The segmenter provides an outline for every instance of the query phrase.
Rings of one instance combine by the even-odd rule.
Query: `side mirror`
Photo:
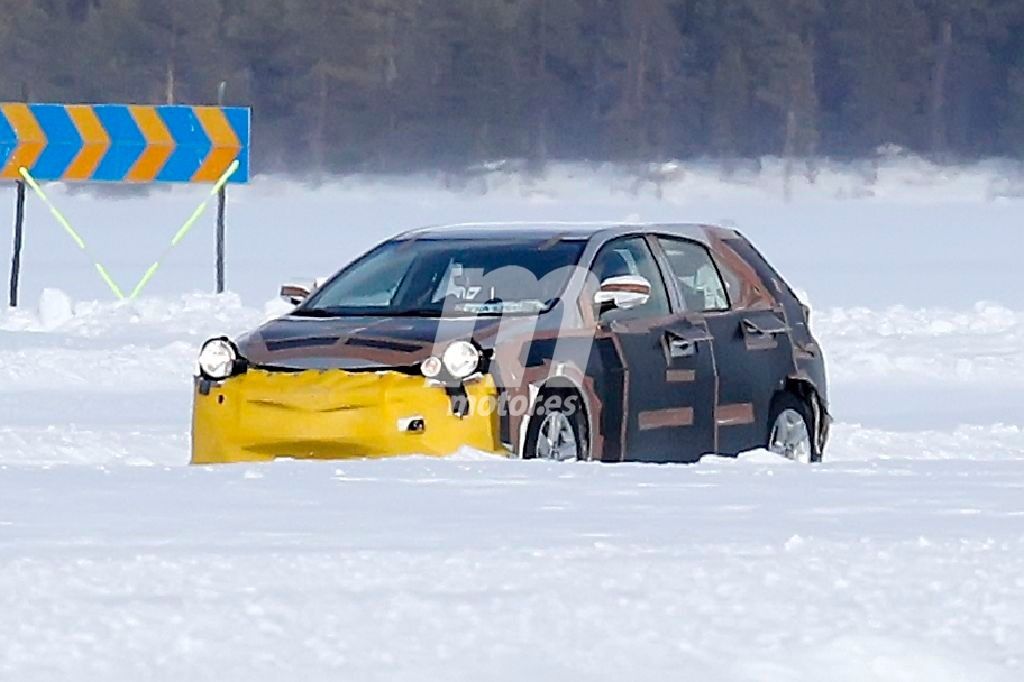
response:
[[[280,295],[283,299],[296,306],[300,304],[308,298],[312,292],[308,286],[300,284],[285,284],[281,286]]]
[[[603,309],[615,308],[622,309],[630,309],[646,304],[651,296],[651,284],[645,277],[632,275],[606,278],[601,284],[599,290],[594,297],[595,305]]]
[[[280,297],[291,304],[296,306],[300,304],[308,298],[328,281],[330,277],[317,277],[312,282],[296,283],[288,283],[281,286],[280,293]]]

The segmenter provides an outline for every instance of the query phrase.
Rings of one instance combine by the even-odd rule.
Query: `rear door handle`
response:
[[[785,327],[780,323],[776,326],[769,328],[765,328],[759,325],[755,322],[749,319],[742,319],[742,325],[744,332],[759,337],[773,336],[786,332]]]

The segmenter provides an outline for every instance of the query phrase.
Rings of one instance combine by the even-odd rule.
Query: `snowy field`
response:
[[[141,300],[115,305],[83,256],[34,197],[30,197],[22,308],[0,311],[0,680],[453,680],[948,681],[1021,680],[1024,671],[1024,277],[1018,265],[1024,241],[1024,175],[1006,162],[950,170],[911,160],[822,168],[814,183],[796,179],[786,201],[777,163],[726,178],[706,165],[672,169],[643,184],[612,168],[556,167],[543,179],[497,173],[456,182],[441,177],[350,178],[315,189],[269,177],[230,192],[228,278],[233,294],[212,297],[212,215],[169,258]],[[191,377],[197,345],[213,333],[244,331],[281,309],[271,298],[280,281],[328,274],[367,247],[401,229],[442,221],[539,219],[713,220],[740,227],[815,305],[813,325],[829,357],[836,425],[826,464],[804,468],[762,453],[683,466],[524,463],[464,452],[453,458],[187,467]],[[130,289],[203,196],[201,188],[104,198],[53,186],[51,196],[123,287]]]

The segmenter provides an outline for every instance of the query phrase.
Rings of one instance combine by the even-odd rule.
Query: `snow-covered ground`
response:
[[[864,680],[1019,680],[1024,671],[1024,276],[1015,265],[1024,244],[1024,181],[1008,163],[947,170],[905,160],[822,169],[813,185],[800,178],[786,202],[775,165],[724,180],[703,165],[668,170],[659,183],[638,183],[612,168],[555,167],[546,179],[494,173],[449,190],[440,178],[351,178],[315,190],[270,178],[230,192],[229,279],[234,295],[195,294],[213,280],[209,218],[169,258],[144,298],[123,305],[105,301],[103,285],[39,203],[30,198],[24,307],[0,313],[0,680],[524,679]],[[278,309],[266,302],[281,279],[328,273],[375,241],[419,223],[543,217],[555,219],[717,220],[740,226],[815,304],[813,324],[829,356],[836,424],[826,464],[803,468],[762,453],[683,466],[523,463],[464,453],[452,458],[187,468],[190,379],[197,345],[210,334],[246,330]],[[203,193],[189,188],[113,200],[53,188],[52,196],[124,287],[132,286]]]

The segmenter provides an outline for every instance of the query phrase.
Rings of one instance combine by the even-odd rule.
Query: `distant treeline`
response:
[[[219,84],[226,82],[225,103],[254,106],[254,161],[259,171],[397,171],[433,166],[452,168],[496,158],[627,160],[725,156],[863,156],[888,143],[939,158],[1024,155],[1024,0],[0,0],[0,98],[44,101],[217,102]]]

